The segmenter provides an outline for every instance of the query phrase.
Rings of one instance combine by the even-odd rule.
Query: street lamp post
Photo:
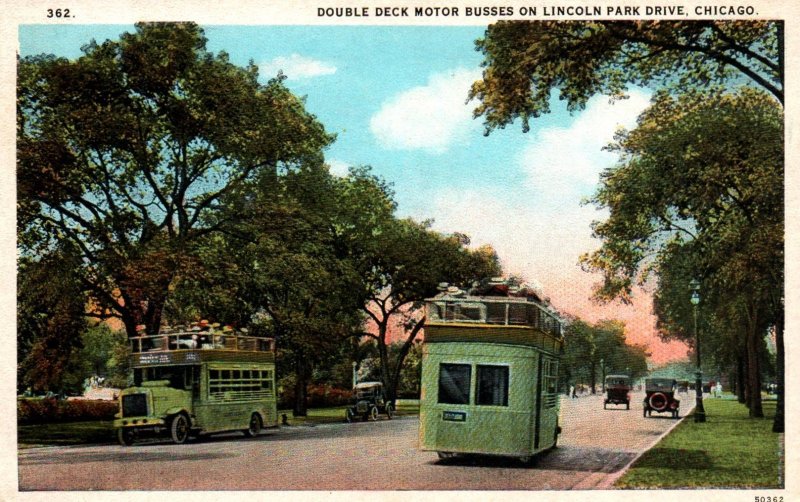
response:
[[[702,394],[702,379],[701,364],[700,341],[697,325],[698,311],[698,306],[700,302],[700,282],[696,279],[692,279],[689,286],[691,293],[690,301],[693,307],[694,332],[696,340],[696,379],[695,383],[696,391],[696,406],[694,414],[694,422],[705,422],[706,420]]]

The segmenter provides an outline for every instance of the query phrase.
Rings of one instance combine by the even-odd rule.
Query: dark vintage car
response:
[[[630,401],[631,381],[629,376],[625,375],[607,375],[605,381],[606,395],[604,401],[604,409],[607,409],[607,405],[611,404],[617,405],[626,404],[626,409],[630,409]]]
[[[652,416],[652,412],[663,413],[671,413],[673,418],[678,418],[680,402],[675,396],[677,392],[677,383],[674,379],[664,378],[652,378],[645,381],[645,388],[646,394],[644,400],[644,417]]]
[[[362,382],[355,385],[353,389],[352,403],[346,410],[346,418],[347,422],[351,422],[360,417],[364,420],[377,420],[380,413],[385,413],[388,419],[393,418],[394,410],[392,403],[385,400],[383,385],[381,382]]]

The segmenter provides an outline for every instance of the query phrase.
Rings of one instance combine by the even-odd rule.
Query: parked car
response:
[[[346,421],[351,422],[359,417],[365,420],[377,420],[380,413],[385,413],[388,419],[392,419],[394,412],[394,408],[392,403],[386,401],[382,382],[362,382],[355,385],[353,389],[352,403],[346,410]]]
[[[674,398],[677,392],[677,383],[674,379],[662,378],[653,378],[645,380],[645,388],[646,394],[644,400],[644,417],[652,416],[652,412],[663,413],[671,413],[673,418],[679,418],[679,412],[680,400]]]
[[[607,409],[607,404],[613,404],[617,405],[624,404],[626,405],[626,409],[630,410],[630,401],[631,381],[629,376],[625,375],[607,375],[605,380],[606,396],[604,402],[604,409]]]

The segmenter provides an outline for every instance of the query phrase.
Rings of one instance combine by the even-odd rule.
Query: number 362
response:
[[[47,18],[69,18],[71,17],[69,9],[47,9]]]

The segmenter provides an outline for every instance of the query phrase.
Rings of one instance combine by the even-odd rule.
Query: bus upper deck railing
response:
[[[206,332],[189,331],[137,337],[130,339],[132,352],[136,353],[145,352],[156,352],[178,350],[212,350],[241,351],[274,352],[275,348],[275,340],[271,338],[256,337],[224,332]]]
[[[523,326],[536,328],[558,338],[562,333],[562,323],[558,317],[539,304],[521,299],[510,300],[506,298],[454,298],[443,297],[427,301],[426,315],[429,322],[438,323],[462,323],[483,324],[499,326]]]

